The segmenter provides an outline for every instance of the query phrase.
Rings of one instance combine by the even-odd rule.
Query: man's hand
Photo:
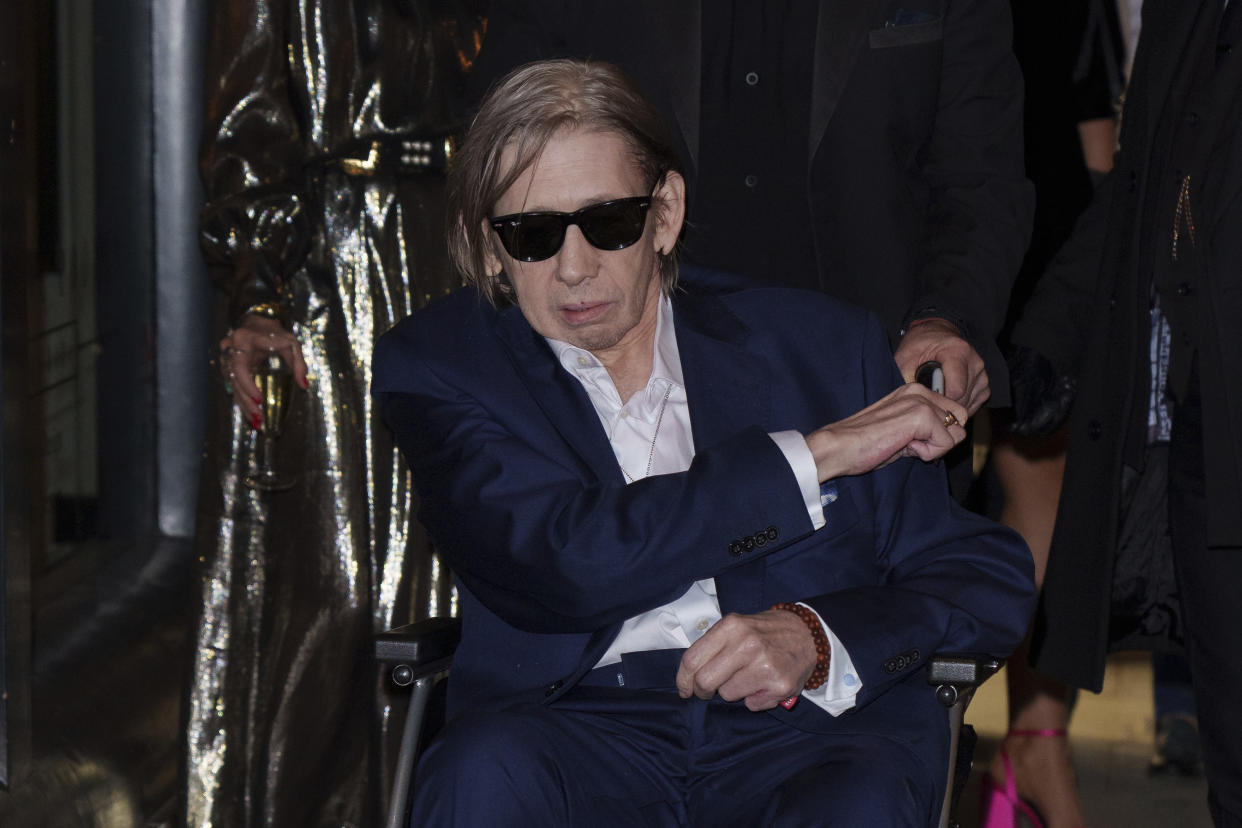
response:
[[[927,361],[936,361],[941,364],[945,381],[945,396],[963,405],[971,417],[990,397],[989,382],[982,359],[970,344],[964,340],[956,326],[943,319],[925,319],[911,323],[896,352],[895,359],[906,382],[914,381],[918,366]]]
[[[220,367],[222,375],[233,396],[235,402],[254,429],[262,422],[260,391],[252,378],[255,371],[273,352],[282,357],[293,372],[294,380],[304,390],[307,386],[307,369],[298,340],[276,320],[251,313],[243,319],[242,325],[225,336],[220,342]]]
[[[810,631],[798,615],[782,609],[750,615],[729,614],[722,618],[684,653],[675,679],[681,698],[697,697],[707,700],[718,694],[725,701],[744,699],[748,710],[757,711],[769,709],[786,699],[797,695],[813,672],[817,659],[816,647]]]
[[[816,464],[820,482],[839,477],[864,474],[885,466],[902,457],[914,456],[928,462],[941,457],[965,438],[966,409],[946,396],[938,394],[917,383],[909,383],[848,418],[823,427],[806,436],[806,440]]]

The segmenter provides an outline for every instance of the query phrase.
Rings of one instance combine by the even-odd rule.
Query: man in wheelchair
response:
[[[675,254],[685,214],[686,186],[657,114],[614,67],[593,61],[546,61],[515,69],[486,98],[450,172],[453,255],[469,285],[396,326],[377,346],[373,391],[414,472],[425,525],[457,576],[463,629],[448,690],[449,722],[417,767],[414,825],[934,825],[944,785],[949,726],[921,674],[933,652],[1009,653],[1023,636],[1033,601],[1031,556],[1016,535],[955,505],[936,460],[965,437],[966,409],[916,383],[902,384],[883,331],[872,315],[815,293],[749,286],[676,264]]]

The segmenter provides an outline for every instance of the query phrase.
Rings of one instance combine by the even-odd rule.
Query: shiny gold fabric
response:
[[[291,491],[255,492],[241,482],[252,465],[253,434],[221,392],[208,442],[197,544],[202,566],[202,611],[187,702],[185,824],[196,826],[369,826],[379,823],[381,732],[387,720],[368,655],[370,632],[418,617],[452,612],[450,584],[415,523],[409,473],[373,409],[368,389],[373,341],[396,321],[458,283],[444,256],[443,174],[387,165],[376,175],[350,175],[339,161],[374,138],[441,135],[461,127],[460,85],[478,49],[484,25],[482,14],[458,4],[389,0],[219,0],[212,4],[206,81],[207,122],[201,161],[208,199],[202,220],[204,249],[234,314],[258,301],[279,300],[287,309],[309,365],[309,391],[297,390],[277,453],[277,468],[297,476]]]

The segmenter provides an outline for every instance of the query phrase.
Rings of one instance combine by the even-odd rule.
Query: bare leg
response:
[[[991,458],[1005,498],[1001,520],[1024,536],[1034,556],[1036,585],[1041,588],[1046,568],[1064,468],[1065,433],[1059,432],[1047,438],[1021,439],[995,430]],[[1014,769],[1019,795],[1031,802],[1046,820],[1047,828],[1076,828],[1085,824],[1069,758],[1067,739],[1012,735],[1004,742]],[[1027,660],[1028,638],[1006,663],[1010,731],[1064,730],[1068,723],[1067,691],[1063,685],[1034,673]],[[990,764],[990,775],[998,783],[1004,780],[1004,766],[998,752]]]

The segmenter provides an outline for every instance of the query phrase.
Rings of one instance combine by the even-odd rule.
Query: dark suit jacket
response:
[[[858,713],[834,719],[810,703],[777,714],[805,729],[826,730],[867,727],[917,741],[919,733],[944,726],[944,716],[933,717],[922,666],[936,651],[983,652],[1005,657],[1022,638],[1032,604],[1032,563],[1024,543],[1010,531],[959,508],[947,494],[943,469],[907,459],[867,476],[837,480],[839,498],[826,509],[827,527],[813,533],[796,479],[768,432],[791,429],[807,432],[860,410],[901,382],[875,318],[816,293],[767,288],[727,294],[681,292],[674,300],[675,322],[697,453],[689,470],[626,484],[597,416],[581,384],[563,369],[515,306],[496,310],[468,288],[426,308],[383,337],[377,348],[372,392],[411,465],[421,503],[420,517],[459,579],[464,632],[450,688],[450,711],[554,701],[596,664],[625,619],[673,600],[698,579],[715,577],[722,612],[756,613],[779,601],[803,600],[815,607],[846,646],[863,680]]]
[[[1043,595],[1036,667],[1080,687],[1100,690],[1109,643],[1110,591],[1120,515],[1122,464],[1141,468],[1149,382],[1148,351],[1151,271],[1141,265],[1153,237],[1161,240],[1167,257],[1175,204],[1161,205],[1153,224],[1143,216],[1148,189],[1154,186],[1155,138],[1158,125],[1178,117],[1182,101],[1170,92],[1195,65],[1197,56],[1215,48],[1214,32],[1203,17],[1219,15],[1220,0],[1148,0],[1143,10],[1143,27],[1125,106],[1119,152],[1114,169],[1037,291],[1014,333],[1014,340],[1052,357],[1061,367],[1079,372],[1079,391],[1071,417],[1067,467]],[[1201,120],[1205,152],[1201,170],[1191,170],[1195,183],[1196,254],[1201,270],[1199,302],[1202,405],[1209,545],[1242,546],[1242,516],[1237,499],[1242,483],[1242,271],[1242,100],[1236,93],[1242,78],[1227,81],[1228,103]]]
[[[894,348],[905,323],[913,317],[940,315],[956,321],[985,360],[995,405],[1008,402],[1007,373],[995,343],[1030,232],[1034,193],[1024,175],[1022,149],[1022,80],[1012,52],[1009,4],[992,0],[821,0],[816,31],[806,156],[808,192],[776,196],[766,209],[788,212],[809,203],[818,268],[816,275],[783,265],[780,250],[771,250],[769,272],[743,274],[766,284],[817,288],[878,313]],[[499,0],[492,4],[487,35],[473,82],[484,82],[524,61],[572,54],[621,64],[665,116],[688,175],[691,196],[688,233],[693,233],[695,176],[701,142],[728,138],[700,134],[702,3],[697,0],[604,0],[600,2]],[[765,240],[737,238],[737,244],[765,244]]]

